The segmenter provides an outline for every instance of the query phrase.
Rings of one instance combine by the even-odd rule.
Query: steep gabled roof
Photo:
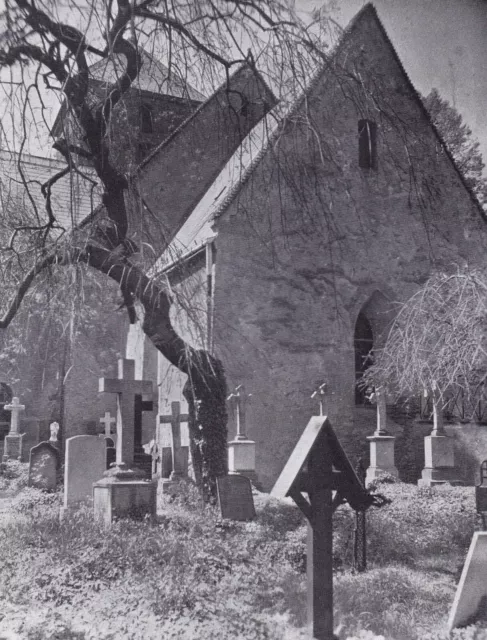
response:
[[[373,5],[369,3],[360,10],[345,29],[337,45],[327,59],[314,74],[304,92],[286,112],[282,108],[279,117],[277,113],[278,109],[274,108],[253,132],[251,131],[195,208],[191,215],[175,236],[156,264],[155,270],[166,270],[171,268],[188,254],[192,254],[217,234],[214,227],[217,219],[228,207],[256,168],[270,146],[275,140],[280,128],[276,123],[277,119],[292,117],[302,106],[310,94],[331,68],[364,20],[372,19],[380,31],[395,60],[414,99],[460,179],[468,194],[485,221],[487,217],[478,200],[459,169],[424,105],[420,95],[414,87]]]
[[[189,85],[185,78],[179,76],[176,71],[169,72],[167,67],[143,49],[140,53],[142,65],[137,78],[132,85],[133,88],[145,91],[198,101],[205,100],[205,96]],[[126,65],[125,57],[120,54],[109,58],[104,58],[98,61],[90,67],[90,77],[94,80],[111,85],[123,74]]]

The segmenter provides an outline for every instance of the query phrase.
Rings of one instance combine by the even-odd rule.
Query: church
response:
[[[317,72],[303,94],[289,110],[283,113],[263,80],[244,67],[234,74],[229,84],[209,98],[143,161],[133,175],[137,204],[133,207],[132,237],[139,246],[149,242],[158,256],[149,273],[167,283],[174,298],[173,320],[181,335],[194,346],[211,350],[224,364],[229,391],[241,383],[250,397],[246,412],[245,435],[256,442],[258,478],[265,488],[271,487],[309,418],[319,408],[311,393],[326,381],[325,409],[348,454],[356,459],[375,427],[375,414],[355,385],[367,364],[365,356],[384,340],[398,302],[406,300],[435,270],[483,264],[487,246],[485,214],[470,191],[428,115],[372,5],[365,6],[349,25],[332,55]],[[136,359],[139,376],[157,381],[160,406],[172,400],[182,400],[183,375],[155,353],[134,326],[129,335],[128,354]],[[230,410],[229,437],[235,436],[235,417]]]
[[[248,397],[244,435],[256,442],[256,470],[261,486],[271,488],[310,417],[320,409],[312,393],[325,382],[324,409],[346,451],[355,462],[375,428],[375,412],[357,386],[371,350],[381,347],[399,303],[412,295],[435,270],[483,264],[487,249],[486,216],[460,173],[411,82],[373,6],[368,4],[358,13],[299,98],[288,109],[277,103],[270,87],[254,69],[244,64],[210,98],[153,70],[163,68],[147,56],[132,97],[115,120],[112,138],[113,151],[130,179],[130,237],[143,252],[149,274],[169,288],[173,299],[172,320],[180,335],[194,347],[207,349],[223,362],[229,393],[242,384]],[[136,324],[129,326],[125,355],[136,361],[136,378],[152,380],[158,391],[154,411],[144,413],[143,441],[161,438],[156,414],[165,413],[172,400],[183,403],[184,376],[158,353]],[[81,384],[82,375],[74,371],[66,391],[68,406],[79,406],[79,394],[98,396],[96,376]],[[487,440],[473,424],[470,447],[487,457]],[[90,406],[83,402],[83,416],[97,424],[102,413],[99,399]],[[101,63],[96,72],[93,94],[109,80]],[[236,419],[229,405],[229,440],[236,435]],[[54,129],[70,129],[61,110]],[[66,436],[80,432],[68,424]],[[400,425],[391,421],[393,432],[401,433]],[[126,137],[127,126],[138,135]]]

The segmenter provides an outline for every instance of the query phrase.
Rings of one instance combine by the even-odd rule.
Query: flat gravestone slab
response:
[[[222,518],[240,521],[245,521],[252,520],[255,516],[255,509],[253,499],[251,483],[247,477],[239,475],[230,474],[217,479],[218,500]]]
[[[485,615],[487,611],[481,611],[482,606],[485,606],[487,595],[487,532],[476,532],[473,536],[451,610],[448,622],[448,631],[475,622],[476,617]]]
[[[48,442],[43,442],[32,448],[30,452],[29,467],[29,479],[28,484],[33,487],[48,491],[55,491],[57,482],[56,478],[59,465],[59,451],[55,446]]]
[[[81,501],[91,499],[93,492],[93,483],[101,480],[106,469],[106,447],[105,440],[97,436],[81,435],[66,439],[65,473],[64,478],[64,508],[67,508]]]

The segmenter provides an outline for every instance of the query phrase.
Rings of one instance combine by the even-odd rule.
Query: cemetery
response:
[[[383,6],[387,31],[375,5],[350,0],[349,23],[341,25],[339,3],[302,0],[75,0],[69,3],[11,0],[0,13],[0,85],[4,91],[0,169],[0,595],[0,640],[487,640],[487,185],[479,144],[456,108],[454,56],[458,64],[467,46],[423,50],[408,40],[410,23],[390,1]],[[430,56],[450,66],[452,105],[428,82],[418,91],[412,77]],[[451,24],[437,9],[424,22]]]
[[[167,428],[164,442],[142,443],[151,462],[148,472],[134,465],[137,437],[134,419],[141,393],[150,402],[151,386],[134,378],[133,361],[121,359],[118,379],[100,378],[100,393],[117,395],[117,418],[107,412],[100,419],[100,434],[68,437],[63,461],[58,438],[59,425],[52,423],[49,439],[32,447],[28,455],[7,440],[0,478],[1,591],[4,595],[0,634],[13,633],[16,638],[239,638],[350,640],[481,639],[487,637],[485,601],[487,594],[486,572],[487,462],[483,465],[478,487],[455,486],[456,482],[406,484],[398,479],[389,445],[384,395],[376,392],[377,431],[369,440],[370,466],[354,470],[326,413],[325,384],[320,385],[312,396],[319,403],[270,493],[257,490],[253,445],[246,435],[246,405],[251,397],[240,384],[228,397],[229,408],[237,412],[238,431],[228,444],[229,474],[217,479],[217,502],[205,505],[191,473],[187,428],[188,417],[177,403],[157,420]],[[22,435],[20,415],[25,408],[17,397],[5,408],[11,412],[10,436]],[[433,432],[441,432],[439,413],[435,411]]]

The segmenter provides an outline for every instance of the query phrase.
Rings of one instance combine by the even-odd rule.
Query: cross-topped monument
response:
[[[374,435],[379,436],[385,436],[389,435],[387,428],[387,395],[385,390],[380,387],[376,387],[374,391],[369,396],[369,400],[374,404],[376,404],[377,414],[376,430]]]
[[[135,433],[135,396],[140,395],[148,395],[153,393],[153,381],[141,380],[135,380],[135,361],[127,359],[118,359],[118,379],[99,378],[99,392],[117,394],[117,421],[116,464],[124,463],[130,467],[134,461]]]
[[[20,404],[18,397],[14,397],[11,404],[5,404],[4,409],[11,412],[11,423],[9,435],[19,434],[19,413],[25,410],[25,405]]]
[[[235,440],[249,440],[245,434],[245,412],[247,400],[251,397],[252,394],[246,394],[243,383],[234,388],[236,389],[227,398],[226,400],[236,404],[236,416],[237,432]]]
[[[104,433],[106,437],[110,437],[112,433],[111,430],[111,425],[116,423],[116,418],[111,416],[111,413],[107,411],[102,418],[98,419],[100,420],[98,421],[104,425]]]
[[[172,471],[169,480],[173,481],[187,476],[189,440],[188,433],[182,433],[181,424],[188,423],[189,417],[187,414],[181,414],[180,409],[180,402],[176,401],[171,402],[171,415],[159,415],[159,424],[171,424],[171,437]]]
[[[319,400],[320,416],[324,415],[324,398],[326,394],[328,385],[326,381],[320,385],[315,390],[311,395],[311,399],[318,398]]]
[[[9,458],[22,459],[22,451],[23,435],[19,433],[19,414],[25,409],[24,405],[20,404],[18,397],[14,397],[11,404],[5,404],[4,409],[11,412],[11,421],[10,430],[4,441],[4,454],[2,460],[4,464]]]

